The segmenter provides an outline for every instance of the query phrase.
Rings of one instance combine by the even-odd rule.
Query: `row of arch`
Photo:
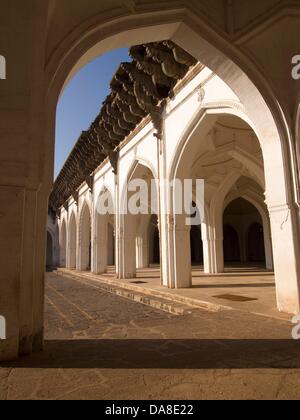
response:
[[[72,269],[76,268],[81,271],[91,270],[92,266],[92,213],[89,205],[86,201],[83,205],[78,221],[74,212],[70,214],[69,223],[63,219],[60,230],[60,265]],[[104,216],[100,216],[96,219],[95,230],[95,253],[94,257],[95,261],[96,272],[104,272],[104,268],[115,265],[115,229],[113,217]]]
[[[224,242],[223,246],[224,252],[224,263],[239,263],[252,264],[254,263],[260,265],[265,268],[266,261],[265,256],[265,249],[263,227],[261,223],[252,223],[248,229],[246,237],[241,237],[236,229],[231,224],[224,225]],[[203,246],[201,229],[194,225],[191,229],[191,258],[193,266],[202,266],[204,262],[203,255]],[[157,264],[160,260],[156,260]]]
[[[205,41],[190,26],[180,23],[171,38],[177,43],[210,68],[231,88],[243,105],[240,107],[236,105],[231,109],[232,104],[228,104],[222,108],[219,103],[211,106],[218,109],[219,114],[229,112],[233,115],[243,116],[254,131],[259,139],[265,164],[262,172],[265,177],[265,186],[267,203],[271,218],[276,279],[278,288],[279,308],[282,309],[286,305],[291,307],[291,301],[298,307],[299,292],[298,287],[298,266],[296,258],[299,247],[299,241],[296,237],[296,216],[295,209],[291,204],[291,178],[293,167],[286,171],[283,156],[288,154],[290,138],[285,143],[281,142],[285,124],[275,122],[273,116],[277,115],[279,121],[280,110],[275,105],[271,111],[255,86],[239,68],[216,48]],[[162,276],[168,280],[170,287],[182,287],[190,285],[190,271],[187,266],[182,270],[180,248],[187,249],[190,240],[188,232],[184,230],[180,220],[176,218],[173,229],[173,221],[166,218],[160,221],[160,231],[162,247],[169,255],[162,263]],[[209,266],[209,272],[222,272],[224,268],[223,231],[220,203],[223,203],[231,187],[241,175],[238,170],[227,176],[222,185],[222,191],[229,190],[223,195],[217,194],[215,199],[206,210],[209,216],[210,224],[204,228],[203,243],[209,242],[209,246],[203,247],[208,251],[204,256],[205,264]],[[189,157],[196,154],[198,145],[208,133],[215,121],[215,117],[210,109],[211,105],[204,102],[200,111],[195,114],[184,132],[178,145],[177,154],[173,160],[175,164],[171,172],[171,177],[186,178],[186,169],[189,165]],[[127,275],[134,274],[134,267],[132,255],[135,251],[122,245],[122,236],[128,236],[126,232],[118,233],[117,262],[121,277]],[[289,269],[289,282],[292,287],[285,288],[287,266]],[[270,242],[270,234],[264,225],[264,238]],[[265,258],[271,264],[272,252],[269,248]],[[198,139],[191,139],[198,132]],[[52,87],[57,87],[55,79]],[[118,220],[117,225],[118,232],[120,228]],[[125,231],[129,225],[125,223]],[[291,299],[290,294],[297,297]],[[218,57],[217,62],[213,57]],[[291,293],[292,288],[295,293]],[[267,220],[269,215],[267,211]]]
[[[211,197],[205,197],[204,204],[205,222],[197,227],[201,235],[195,236],[195,228],[190,229],[185,223],[185,216],[176,214],[172,217],[174,201],[171,190],[157,191],[156,202],[151,201],[144,203],[149,210],[148,215],[123,214],[122,209],[125,203],[124,192],[129,181],[143,179],[150,185],[156,177],[155,169],[144,161],[136,160],[130,168],[120,196],[120,204],[118,209],[115,200],[115,193],[104,188],[95,203],[95,197],[85,197],[85,201],[81,202],[77,226],[75,227],[76,217],[73,210],[65,223],[64,218],[61,225],[62,235],[61,243],[62,249],[61,265],[80,270],[91,270],[95,273],[104,273],[110,265],[115,264],[118,278],[132,278],[136,276],[137,269],[147,267],[155,261],[161,262],[161,271],[162,283],[169,287],[190,287],[192,282],[191,267],[193,260],[203,261],[204,271],[211,274],[224,272],[225,263],[265,263],[266,268],[272,270],[273,262],[270,221],[267,207],[264,201],[265,182],[263,158],[260,160],[242,148],[234,146],[232,150],[226,145],[227,159],[224,164],[224,147],[218,146],[217,141],[211,139],[211,131],[222,117],[230,118],[230,124],[243,125],[241,130],[252,130],[247,120],[236,103],[234,108],[218,108],[217,112],[200,109],[191,120],[180,137],[178,146],[174,152],[174,163],[170,169],[171,177],[182,180],[198,178],[196,171],[212,159],[211,167],[217,164],[213,161],[219,156],[222,171]],[[246,224],[241,214],[235,216],[241,221],[231,220],[230,211],[238,203],[247,208],[248,214],[255,213],[255,218]],[[103,195],[109,198],[114,216],[97,214],[98,204]],[[161,209],[161,196],[164,192],[169,198],[170,212],[155,213],[154,209]],[[249,141],[250,150],[259,148],[257,138],[252,129],[253,135]],[[209,140],[214,151],[210,155],[204,147]],[[153,219],[155,215],[158,225],[153,230]],[[128,200],[134,194],[129,192]],[[69,226],[67,234],[66,222]],[[152,245],[155,238],[156,246]]]
[[[55,118],[58,99],[64,87],[75,72],[93,59],[114,47],[121,47],[170,39],[187,51],[221,78],[232,90],[246,109],[260,142],[265,162],[266,196],[271,221],[278,306],[280,310],[293,313],[300,313],[300,276],[299,255],[300,249],[299,216],[299,176],[296,151],[299,131],[292,116],[296,100],[290,80],[290,73],[287,66],[279,81],[268,62],[255,62],[255,55],[251,52],[259,42],[253,42],[252,36],[242,38],[251,48],[235,42],[228,36],[220,36],[220,31],[208,22],[199,2],[183,2],[167,1],[162,8],[161,2],[143,2],[140,7],[129,7],[125,9],[117,7],[98,9],[99,2],[86,2],[83,7],[84,13],[72,11],[69,22],[65,22],[60,2],[52,2],[49,11],[49,25],[45,24],[47,12],[43,7],[35,10],[36,26],[50,29],[47,49],[44,36],[40,37],[41,48],[39,57],[45,57],[44,66],[38,58],[35,85],[42,89],[24,89],[34,95],[28,103],[29,114],[36,116],[34,128],[31,124],[24,125],[25,134],[31,151],[36,152],[24,154],[24,171],[18,171],[16,181],[16,165],[5,165],[3,172],[6,177],[4,192],[7,203],[6,186],[21,186],[26,189],[27,205],[16,199],[16,188],[12,189],[13,199],[8,211],[4,211],[4,230],[14,247],[7,246],[6,239],[1,251],[11,262],[4,274],[7,280],[1,283],[1,294],[8,297],[5,302],[10,318],[10,324],[15,326],[10,332],[8,341],[0,345],[0,356],[4,361],[16,357],[18,351],[30,353],[29,347],[40,349],[43,336],[43,308],[44,292],[42,271],[44,264],[43,252],[45,241],[44,225],[48,196],[52,187],[55,134]],[[170,258],[164,263],[163,274],[179,283],[182,273],[179,266],[174,263],[174,259],[180,261],[178,242],[171,220],[160,220],[160,233],[164,251]],[[277,34],[286,22],[290,10],[283,8],[277,20],[272,33]],[[208,235],[203,235],[203,241],[222,240],[211,231]],[[26,228],[22,233],[15,225],[24,226],[24,221],[29,221],[34,229]],[[189,241],[189,233],[183,233],[182,250]],[[262,23],[261,30],[265,26],[265,39],[270,39],[270,28]],[[61,16],[62,32],[56,30],[56,19]],[[11,130],[12,144],[16,144],[15,132]],[[274,76],[282,85],[274,88]],[[291,33],[284,37],[287,44],[291,38]],[[15,293],[21,288],[29,293]],[[16,249],[15,255],[11,255],[10,249]],[[10,216],[16,212],[18,219]],[[167,233],[169,225],[172,236]],[[20,109],[9,105],[9,109]],[[24,258],[20,265],[20,254]],[[16,121],[20,117],[17,110]],[[26,78],[28,83],[34,79]],[[269,14],[267,19],[274,18]]]
[[[116,265],[116,257],[120,245],[116,240],[116,230],[115,217],[110,215],[96,215],[93,228],[92,212],[89,205],[85,201],[77,222],[76,216],[73,211],[68,222],[62,220],[60,235],[60,266],[72,269],[77,269],[81,271],[87,271],[91,270],[96,273],[105,273],[108,268]],[[266,253],[270,252],[271,246],[270,239],[265,233],[265,229],[269,231],[268,222],[265,218],[265,224],[258,209],[248,201],[242,198],[237,198],[229,203],[224,209],[222,222],[224,235],[223,240],[223,266],[235,264],[248,266],[254,264],[263,268],[272,269],[272,262],[266,262]],[[133,260],[133,272],[125,277],[134,277],[137,269],[161,265],[161,247],[159,221],[157,214],[136,216],[135,228],[132,234],[131,241],[135,254]],[[190,227],[190,245],[191,266],[204,266],[204,249],[202,233],[206,226],[199,225]],[[133,224],[133,217],[129,216]],[[252,218],[246,217],[251,214]]]

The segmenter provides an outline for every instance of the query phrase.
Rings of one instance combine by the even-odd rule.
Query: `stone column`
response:
[[[210,223],[209,229],[210,235],[210,241],[211,263],[211,273],[214,274],[224,273],[224,249],[223,216],[223,212],[216,212],[215,217],[210,219],[209,223]],[[214,220],[214,222],[211,221]]]
[[[67,268],[72,270],[76,268],[76,256],[77,242],[77,238],[76,223],[74,226],[74,220],[71,219],[69,222],[68,233],[67,238],[68,236],[67,255]]]
[[[136,242],[137,269],[141,269],[148,268],[149,266],[149,239],[150,241],[149,235],[144,234],[144,236],[138,236]]]
[[[80,245],[80,216],[78,212],[78,215],[76,227],[76,271],[80,271],[80,249],[79,251]]]
[[[209,236],[209,229],[207,225],[203,223],[202,222],[201,229],[202,234],[203,250],[203,257],[204,269],[204,273],[208,274],[212,274],[213,272],[212,262],[211,257],[211,242]]]
[[[66,224],[64,220],[63,219],[60,226],[59,239],[59,256],[60,254],[59,261],[59,266],[62,268],[66,268],[67,258],[67,228]]]
[[[44,312],[45,290],[45,278],[46,256],[46,247],[45,247],[47,235],[47,222],[48,200],[48,193],[45,191],[40,191],[37,196],[38,197],[37,204],[36,240],[35,243],[35,262],[36,260],[35,271],[36,269],[33,285],[33,345],[32,349],[34,352],[41,351],[43,347],[44,325]]]
[[[0,222],[0,229],[1,233],[0,240],[0,256],[1,260],[0,281],[0,314],[6,318],[6,331],[7,339],[4,341],[0,341],[0,361],[11,360],[17,357],[19,353],[20,319],[20,297],[22,257],[24,222],[24,217],[26,194],[26,189],[19,187],[10,187],[0,186],[0,207],[1,211]],[[22,336],[25,340],[25,331]],[[34,218],[32,223],[34,231]],[[30,291],[32,289],[30,283]]]
[[[44,135],[45,131],[43,108],[45,102],[43,80],[44,64],[43,55],[46,29],[47,3],[28,0],[27,4],[18,2],[2,2],[1,13],[6,23],[1,28],[1,53],[6,57],[8,65],[7,79],[0,82],[0,146],[0,265],[0,315],[5,317],[7,322],[6,340],[0,341],[0,361],[13,360],[19,355],[28,354],[41,348],[43,339],[43,301],[46,243],[47,199],[45,194],[45,184],[50,187],[52,168],[52,156],[45,153]],[[22,48],[20,48],[20,39],[22,39]],[[37,40],[33,44],[32,39]]]
[[[0,206],[1,210],[0,225],[1,236],[0,241],[1,268],[0,277],[0,314],[6,318],[7,324],[7,340],[0,342],[0,361],[15,359],[18,355],[28,354],[34,351],[41,350],[43,343],[44,299],[44,276],[45,272],[47,204],[46,196],[36,191],[18,187],[0,187]]]
[[[223,242],[223,238],[217,237],[219,238],[214,238],[211,242],[212,255],[213,259],[213,273],[215,274],[219,274],[224,272],[224,255]]]
[[[164,181],[164,173],[163,169],[165,164],[163,155],[159,155],[159,160],[161,168],[159,184],[159,208],[160,214],[158,222],[159,229],[160,235],[160,253],[161,259],[160,263],[161,279],[161,284],[166,287],[170,288],[174,287],[173,282],[171,271],[171,261],[170,226],[173,225],[173,219],[168,213],[168,197],[170,193],[168,187]]]
[[[116,251],[116,277],[119,279],[123,278],[122,277],[122,257],[121,259],[122,251],[123,231],[120,227],[120,218],[119,214],[120,213],[116,214],[116,245],[115,243]]]
[[[145,268],[143,257],[143,238],[139,236],[136,239],[136,264],[138,269],[142,269]]]
[[[37,202],[37,191],[33,190],[26,192],[25,199],[25,204],[24,211],[25,215],[24,226],[24,237],[23,242],[24,246],[23,263],[20,285],[20,335],[19,354],[22,355],[28,354],[32,352],[33,344],[33,315],[32,311],[33,305],[33,281],[35,277],[36,266],[35,256],[33,249],[32,237],[36,237],[37,229],[36,223],[38,215]]]
[[[114,199],[115,204],[114,208],[115,214],[115,258],[116,272],[116,276],[119,280],[121,277],[121,237],[123,236],[121,228],[121,218],[120,197],[119,176],[119,172],[118,170],[118,174],[115,175],[115,196],[114,194],[115,200]]]
[[[173,231],[174,243],[174,259],[175,265],[174,270],[175,288],[190,288],[192,285],[192,274],[191,259],[190,236],[190,226],[186,226],[182,224],[176,224]]]
[[[93,272],[96,274],[101,274],[105,273],[107,266],[107,229],[106,216],[95,216],[99,218],[97,219],[96,226],[94,238],[94,263]]]
[[[68,220],[66,232],[66,268],[69,269],[71,268],[70,260],[71,258],[71,240],[70,223],[70,219],[68,216]]]
[[[190,247],[190,226],[188,226],[184,223],[185,217],[183,216],[177,216],[175,220],[172,216],[170,216],[168,225],[169,241],[169,254],[167,257],[169,260],[169,271],[168,273],[169,287],[174,288],[190,288],[192,284],[191,248]]]
[[[120,262],[118,277],[121,279],[128,279],[136,277],[136,231],[135,216],[129,214],[121,216],[121,227],[119,233],[119,250]]]
[[[264,241],[265,253],[266,264],[266,268],[271,271],[274,270],[273,258],[272,245],[272,241],[270,227],[268,219],[267,221],[263,220]]]
[[[274,261],[276,288],[278,309],[283,312],[298,314],[300,313],[300,283],[299,250],[297,246],[297,234],[299,237],[299,232],[296,226],[296,210],[286,205],[273,207],[269,206],[270,219],[271,223]]]

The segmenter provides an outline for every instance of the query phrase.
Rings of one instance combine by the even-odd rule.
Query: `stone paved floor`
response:
[[[233,310],[215,313],[195,309],[191,315],[177,316],[155,310],[69,279],[51,274],[47,276],[46,299],[46,340],[44,352],[0,367],[0,399],[195,399],[276,399],[300,399],[300,342],[291,340],[291,324],[285,321],[270,319]]]
[[[145,282],[140,288],[151,289],[161,291],[166,291],[170,294],[182,296],[195,299],[214,304],[228,306],[235,309],[285,320],[291,320],[291,315],[279,312],[277,308],[274,273],[272,273],[253,268],[249,270],[236,268],[232,268],[221,275],[208,275],[197,269],[193,269],[193,284],[192,288],[167,290],[161,286],[160,275],[158,269],[147,269],[139,271],[139,279]],[[221,297],[225,295],[241,296],[250,299],[242,302],[224,299]],[[135,279],[129,279],[129,283]]]

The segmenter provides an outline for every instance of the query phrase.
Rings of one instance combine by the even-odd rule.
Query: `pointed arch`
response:
[[[231,202],[240,197],[244,199],[250,203],[256,208],[259,213],[261,217],[263,230],[265,251],[266,268],[269,270],[273,270],[274,268],[273,258],[272,243],[271,231],[269,215],[265,204],[262,198],[256,193],[248,189],[247,190],[234,192],[228,196],[224,204],[224,210]]]
[[[297,260],[300,250],[300,242],[298,218],[298,209],[295,204],[297,194],[296,189],[298,173],[294,156],[293,134],[286,116],[269,82],[259,68],[254,65],[251,59],[225,37],[221,37],[219,33],[207,23],[193,2],[186,2],[180,9],[175,1],[162,10],[158,3],[148,3],[143,10],[125,10],[117,8],[108,15],[101,13],[77,24],[48,58],[46,69],[47,96],[46,101],[46,119],[47,123],[45,144],[49,147],[45,154],[53,155],[53,137],[55,122],[55,111],[58,98],[64,86],[76,71],[92,59],[112,48],[170,39],[183,48],[210,69],[231,88],[245,108],[261,143],[265,162],[265,171],[267,202],[271,215],[272,235],[277,238],[274,252],[277,283],[280,290],[278,294],[280,310],[300,311],[300,268]],[[168,260],[168,279],[175,278],[169,269],[173,262]],[[166,249],[172,251],[174,245],[165,241]],[[286,287],[287,279],[286,272],[289,267],[289,287]],[[167,230],[166,222],[163,230]]]
[[[142,160],[135,159],[132,163],[126,176],[121,191],[120,206],[121,210],[120,219],[120,230],[122,234],[119,239],[118,260],[119,261],[118,274],[120,278],[136,277],[136,268],[144,268],[149,265],[149,222],[151,218],[151,214],[158,214],[158,185],[152,190],[152,181],[158,179],[154,177],[158,175],[152,165]],[[142,203],[145,209],[147,209],[147,214],[132,215],[128,210],[128,203],[131,193],[128,194],[127,188],[129,182],[136,179],[139,180],[145,180],[148,184],[147,195],[147,203]],[[151,196],[153,191],[156,197]]]
[[[104,184],[99,194],[96,204],[94,215],[95,231],[93,247],[94,250],[93,255],[93,264],[92,271],[96,274],[101,274],[105,272],[109,266],[115,265],[115,207],[114,199],[110,189],[108,189]]]

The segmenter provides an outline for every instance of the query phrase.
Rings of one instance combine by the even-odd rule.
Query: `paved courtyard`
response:
[[[139,278],[145,282],[141,287],[145,289],[162,291],[172,295],[180,295],[185,297],[203,301],[211,304],[225,306],[244,311],[250,312],[285,320],[290,320],[291,316],[284,313],[280,313],[277,309],[276,300],[275,279],[273,273],[257,268],[234,268],[232,267],[227,269],[225,273],[212,275],[205,274],[202,270],[194,268],[192,274],[192,279],[193,287],[185,289],[167,289],[161,286],[160,274],[159,270],[151,269],[139,270],[138,274]],[[228,295],[230,299],[225,299]],[[241,299],[233,299],[240,297]]]
[[[291,340],[291,322],[263,317],[236,310],[213,312],[196,309],[189,315],[176,316],[127,300],[84,283],[48,273],[46,282],[45,351],[30,357],[22,358],[19,362],[2,365],[0,369],[0,399],[215,399],[276,399],[300,399],[300,342]]]

